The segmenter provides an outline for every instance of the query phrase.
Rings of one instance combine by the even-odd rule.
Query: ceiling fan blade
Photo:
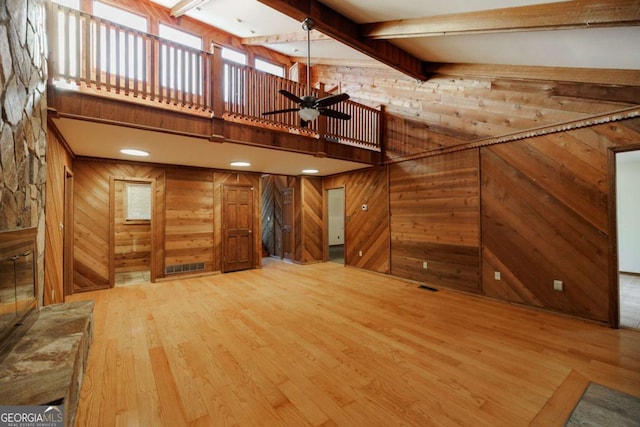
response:
[[[303,100],[290,92],[287,91],[283,89],[282,89],[278,91],[280,92],[279,93],[291,100],[299,104],[303,104]]]
[[[299,111],[299,108],[291,108],[287,109],[277,110],[267,112],[263,112],[262,115],[269,115],[282,113],[295,112]]]
[[[349,99],[349,95],[345,93],[339,93],[341,94],[336,94],[321,98],[316,101],[316,106],[321,107],[327,107]]]
[[[319,110],[320,114],[328,117],[345,120],[349,120],[351,119],[351,115],[338,111],[326,108],[320,108]]]

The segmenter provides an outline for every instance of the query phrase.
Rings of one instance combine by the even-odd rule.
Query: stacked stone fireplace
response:
[[[0,337],[8,338],[0,348],[0,405],[38,405],[61,404],[64,408],[65,425],[73,425],[86,361],[91,341],[93,306],[92,301],[58,304],[43,307],[45,284],[44,264],[45,242],[45,197],[47,133],[47,59],[46,0],[0,0]]]
[[[36,286],[36,241],[37,229],[27,229],[0,233],[0,359],[5,348],[11,340],[14,332],[37,307],[36,298],[37,293]]]

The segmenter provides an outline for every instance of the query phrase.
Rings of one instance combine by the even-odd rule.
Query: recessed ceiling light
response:
[[[304,169],[303,171],[302,169],[302,173],[307,174],[317,174],[319,171],[316,169]]]
[[[230,163],[230,165],[234,167],[247,167],[251,166],[251,163],[243,161],[235,161]]]
[[[123,149],[119,151],[123,154],[134,156],[144,157],[149,156],[149,153],[145,151],[134,149]]]

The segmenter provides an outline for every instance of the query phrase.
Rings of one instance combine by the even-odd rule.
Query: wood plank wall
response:
[[[617,72],[599,71],[598,82],[566,81],[568,72],[561,82],[554,80],[562,70],[539,67],[495,67],[469,66],[470,70],[451,68],[448,75],[437,75],[424,82],[417,82],[391,69],[342,66],[316,65],[311,69],[313,81],[320,81],[330,86],[337,86],[357,101],[375,107],[385,104],[384,138],[386,160],[396,160],[469,141],[582,119],[640,104],[640,72],[622,81]],[[583,70],[571,72],[569,77],[582,78],[591,74]],[[633,70],[624,75],[629,77]]]
[[[154,235],[156,247],[164,248],[164,196],[165,190],[164,169],[152,165],[85,160],[76,159],[73,164],[74,176],[74,292],[108,288],[110,286],[109,271],[110,262],[109,247],[112,238],[110,226],[110,177],[155,179],[156,183],[155,203],[156,207],[156,217]],[[162,277],[163,256],[164,252],[156,250],[155,256],[156,276]]]
[[[380,211],[390,210],[391,274],[438,287],[446,287],[604,322],[610,322],[610,297],[617,291],[609,286],[611,217],[609,210],[610,186],[614,177],[611,149],[640,148],[640,117],[484,147],[396,163],[389,165],[389,204],[380,206]],[[385,167],[378,167],[366,172],[337,175],[324,180],[325,189],[345,185],[349,220],[346,226],[347,264],[380,271],[351,261],[358,253],[351,245],[371,239],[372,231],[355,223],[352,216],[359,207],[358,195],[379,184],[375,174],[384,174]],[[553,279],[564,281],[564,292],[553,291]],[[495,280],[495,271],[501,272],[501,280]],[[427,261],[427,270],[422,268],[422,261]]]
[[[261,267],[260,210],[260,178],[258,174],[232,172],[131,163],[81,158],[74,161],[75,181],[75,227],[74,292],[108,288],[109,284],[109,182],[111,177],[155,179],[155,212],[153,236],[155,243],[154,259],[156,278],[166,277],[164,266],[204,262],[206,273],[221,272],[222,264],[222,188],[224,184],[250,185],[255,188],[253,214],[255,267]]]
[[[47,175],[45,221],[45,278],[44,305],[63,302],[64,298],[63,279],[64,229],[59,225],[64,224],[64,210],[65,168],[71,171],[73,160],[64,146],[61,138],[56,131],[49,130],[47,137]]]
[[[195,263],[204,263],[204,271],[209,272],[214,271],[214,219],[213,198],[214,190],[213,171],[171,168],[166,170],[165,219],[165,248],[164,259],[165,267]]]
[[[390,200],[391,274],[436,285],[472,292],[479,292],[479,251],[480,243],[478,150],[470,150],[398,163],[390,165]]]
[[[482,283],[486,296],[545,308],[604,322],[609,321],[610,288],[608,282],[609,268],[609,243],[611,219],[609,211],[610,185],[614,175],[608,160],[609,150],[629,146],[640,147],[640,118],[552,134],[483,148],[481,152],[482,187]],[[563,280],[564,292],[553,291],[553,280]],[[495,280],[494,271],[501,271],[501,280]]]
[[[323,186],[322,179],[302,177],[300,179],[301,193],[301,229],[300,233],[301,237],[301,254],[300,261],[304,263],[319,262],[324,260],[324,238],[326,225],[324,220],[323,197]]]
[[[324,189],[345,187],[345,261],[346,265],[383,273],[390,273],[389,220],[389,194],[388,175],[386,167],[377,167],[355,172],[324,178]],[[362,211],[362,204],[368,205],[368,210]]]

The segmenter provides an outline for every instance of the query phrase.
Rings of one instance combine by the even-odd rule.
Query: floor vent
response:
[[[438,290],[438,289],[424,285],[419,285],[418,288],[421,289],[427,290],[433,292],[437,292]]]
[[[176,274],[180,273],[200,271],[204,271],[204,263],[188,263],[186,264],[182,264],[172,265],[166,266],[165,270],[165,274]]]

